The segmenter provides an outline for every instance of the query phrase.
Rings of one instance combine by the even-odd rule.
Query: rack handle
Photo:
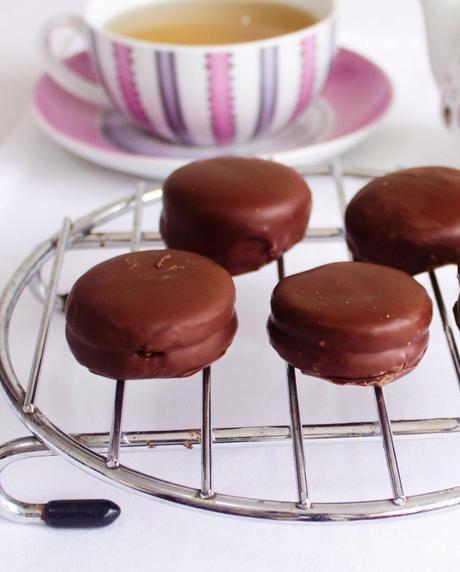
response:
[[[108,526],[114,522],[119,516],[121,511],[118,505],[111,501],[102,499],[84,500],[59,500],[51,501],[44,505],[42,515],[43,521],[49,526],[56,528],[96,528]]]

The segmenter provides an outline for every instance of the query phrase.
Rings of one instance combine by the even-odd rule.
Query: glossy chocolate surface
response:
[[[446,264],[460,262],[460,171],[443,167],[425,167],[403,170],[375,179],[361,190],[351,201],[346,212],[346,227],[347,241],[355,259],[396,267],[413,275]]]
[[[428,341],[428,330],[432,315],[432,303],[424,288],[406,273],[390,268],[377,265],[355,262],[340,262],[326,265],[285,278],[274,290],[271,303],[272,312],[268,324],[271,344],[286,361],[309,375],[326,379],[337,383],[374,384],[383,385],[408,373],[417,365],[425,352]]]
[[[302,239],[305,233],[311,210],[311,193],[303,178],[295,171],[281,164],[254,158],[224,157],[194,162],[179,169],[170,175],[164,183],[163,208],[161,219],[161,233],[168,247],[197,252],[211,258],[226,268],[231,274],[236,275],[255,270],[279,257],[287,250]]]
[[[76,282],[69,295],[66,307],[66,334],[71,349],[78,361],[96,374],[115,379],[132,379],[182,377],[195,373],[220,357],[230,345],[236,330],[235,291],[231,277],[223,268],[202,256],[191,253],[171,250],[156,250],[125,254],[108,260],[92,268]]]

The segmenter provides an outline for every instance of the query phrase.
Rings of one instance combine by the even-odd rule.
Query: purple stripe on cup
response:
[[[233,103],[232,91],[231,68],[231,54],[225,53],[212,53],[206,55],[206,62],[208,73],[208,94],[213,132],[216,142],[221,145],[232,142],[235,136],[235,127]]]
[[[260,83],[260,103],[258,119],[254,133],[255,138],[266,132],[271,125],[274,115],[276,107],[277,92],[278,60],[278,50],[276,46],[262,49],[260,53],[261,78]]]
[[[156,53],[156,63],[163,108],[167,123],[172,132],[185,144],[191,144],[193,143],[189,134],[183,118],[177,84],[175,56],[173,52],[162,51]]]
[[[298,100],[290,122],[294,121],[306,108],[312,97],[315,75],[316,44],[316,40],[314,36],[312,36],[301,41],[302,73]]]
[[[120,89],[127,109],[134,120],[144,128],[155,133],[155,129],[150,119],[147,115],[143,107],[139,94],[133,67],[133,59],[132,48],[126,46],[115,42],[113,46],[117,72]]]

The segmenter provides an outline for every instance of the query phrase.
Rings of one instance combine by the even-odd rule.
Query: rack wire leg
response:
[[[386,407],[382,388],[378,386],[374,386],[374,391],[380,423],[387,464],[393,491],[393,499],[396,505],[404,505],[406,501],[401,479],[394,443],[393,434]]]
[[[308,492],[305,465],[305,459],[303,443],[303,434],[299,408],[295,369],[292,365],[287,365],[287,371],[291,424],[291,434],[292,438],[294,459],[295,463],[298,494],[298,508],[310,508],[311,502],[308,497]]]
[[[209,365],[202,371],[202,408],[201,455],[201,498],[209,498],[212,494],[212,428],[211,405],[211,369]]]
[[[119,458],[119,454],[122,434],[121,429],[122,423],[123,407],[125,387],[125,380],[118,380],[116,384],[115,399],[114,410],[113,414],[109,445],[106,462],[106,466],[110,468],[114,468],[118,467],[120,463]]]

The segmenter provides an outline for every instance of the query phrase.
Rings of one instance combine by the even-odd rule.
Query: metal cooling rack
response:
[[[60,233],[38,246],[16,271],[7,285],[0,300],[0,385],[7,400],[33,436],[14,440],[0,447],[0,474],[10,464],[23,459],[58,454],[89,473],[113,484],[149,497],[216,512],[242,516],[289,521],[340,521],[374,519],[407,515],[444,508],[460,504],[460,486],[411,496],[405,494],[394,444],[394,436],[447,434],[460,432],[460,417],[389,421],[383,388],[363,388],[363,391],[374,391],[379,421],[312,425],[303,425],[300,416],[295,368],[287,367],[289,398],[290,426],[261,426],[212,428],[211,383],[211,368],[206,368],[202,375],[202,428],[189,430],[122,432],[124,381],[119,379],[116,386],[112,428],[108,433],[67,434],[53,424],[36,405],[36,398],[52,312],[62,310],[66,298],[57,294],[57,287],[65,254],[69,249],[88,249],[129,247],[135,251],[142,245],[153,247],[162,243],[159,233],[141,232],[142,207],[161,199],[161,191],[141,188],[135,196],[112,204],[76,221],[64,220]],[[303,440],[348,439],[365,437],[380,437],[385,451],[392,496],[369,501],[317,503],[308,494],[306,465]],[[292,441],[297,488],[291,501],[246,498],[215,491],[212,485],[212,450],[221,444],[279,442]],[[180,446],[201,445],[201,485],[198,489],[169,482],[120,464],[119,451],[146,451],[159,446]],[[9,326],[19,298],[25,287],[30,287],[44,306],[28,382],[23,385],[14,372],[9,350]],[[27,523],[50,522],[48,517],[51,503],[34,505],[11,497],[0,484],[0,515],[15,521]],[[339,160],[329,166],[301,171],[303,175],[331,177],[334,182],[341,213],[345,211],[344,177],[362,177],[367,179],[383,173],[375,171],[354,169],[343,172]],[[436,275],[433,270],[429,275],[457,379],[460,384],[460,359]],[[97,227],[130,211],[134,212],[132,232],[99,232]],[[344,240],[343,228],[310,228],[304,240]],[[41,268],[50,258],[54,259],[49,284],[41,279]],[[69,525],[88,526],[98,524],[84,519]],[[282,259],[278,261],[278,276],[284,276],[284,264]],[[78,506],[66,506],[71,511],[79,511]]]

